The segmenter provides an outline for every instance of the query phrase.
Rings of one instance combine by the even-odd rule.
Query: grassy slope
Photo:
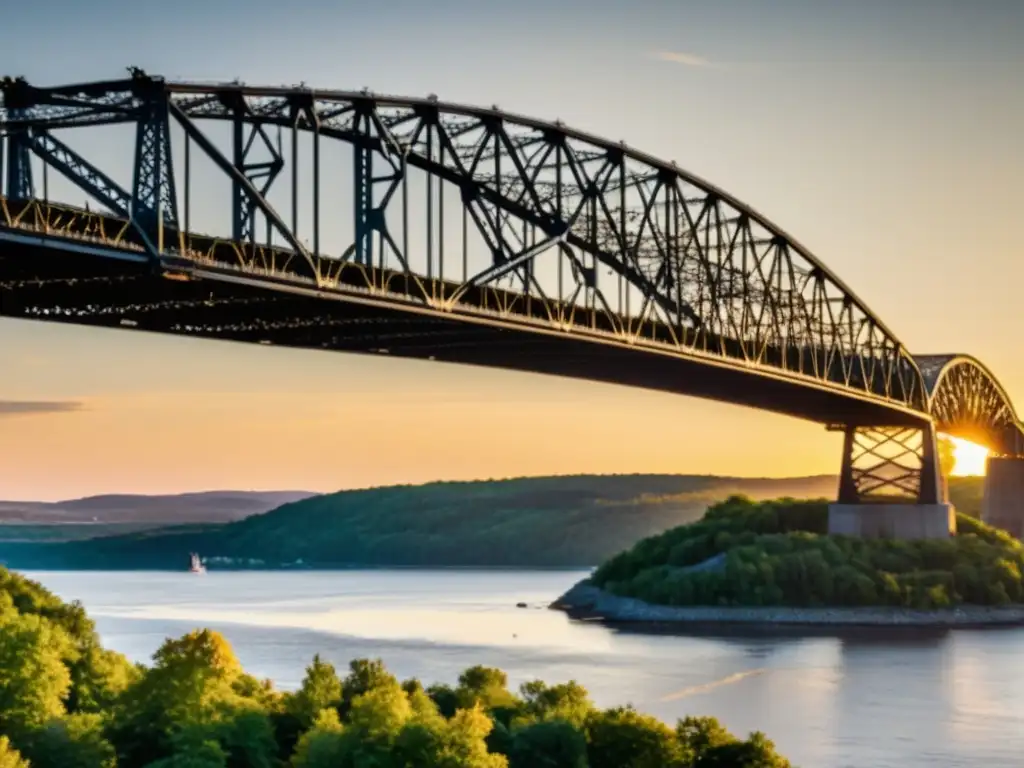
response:
[[[818,496],[831,491],[835,480],[825,477],[768,480],[686,476],[640,475],[555,477],[461,483],[437,483],[342,492],[287,504],[269,513],[224,526],[188,526],[63,545],[0,545],[0,558],[15,567],[182,568],[188,551],[199,551],[206,557],[256,558],[274,566],[300,560],[312,565],[413,565],[592,566],[639,539],[695,518],[712,502],[738,492],[762,499],[783,494]]]

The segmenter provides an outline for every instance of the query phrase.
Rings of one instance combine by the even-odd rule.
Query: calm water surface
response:
[[[165,638],[198,627],[213,627],[228,637],[247,670],[287,688],[298,686],[306,665],[317,651],[341,667],[355,657],[381,657],[398,676],[452,682],[466,666],[479,663],[504,668],[513,686],[536,677],[552,683],[573,678],[588,687],[599,706],[631,703],[670,722],[686,714],[715,715],[737,734],[762,729],[783,752],[803,768],[894,768],[1024,766],[1024,629],[939,632],[876,631],[835,634],[798,632],[706,632],[698,635],[646,634],[568,620],[562,613],[540,609],[582,576],[581,572],[421,571],[405,570],[296,573],[34,573],[29,574],[66,600],[79,599],[94,618],[105,644],[139,661],[147,660]]]

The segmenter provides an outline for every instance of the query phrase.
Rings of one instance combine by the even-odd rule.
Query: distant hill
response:
[[[0,560],[16,568],[182,569],[191,550],[200,552],[212,568],[239,568],[409,566],[590,567],[633,545],[639,539],[697,519],[710,504],[734,494],[744,494],[756,500],[782,497],[833,498],[837,479],[829,476],[782,479],[760,479],[673,475],[551,477],[471,482],[449,482],[337,492],[287,503],[271,511],[224,525],[187,525],[64,544],[0,544]],[[960,478],[950,485],[954,503],[968,499],[967,507],[980,498],[981,478]]]
[[[287,503],[310,498],[314,493],[301,491],[211,491],[170,495],[104,495],[56,502],[0,501],[0,540],[65,540],[126,533],[164,526],[203,523],[228,523],[266,512]]]
[[[216,567],[329,567],[379,565],[589,566],[597,563],[641,538],[697,518],[710,503],[738,492],[758,499],[782,496],[816,497],[833,495],[836,479],[827,476],[787,479],[758,479],[703,476],[632,475],[553,477],[471,482],[448,482],[347,491],[289,501],[266,514],[253,515],[226,525],[178,525],[189,521],[175,515],[174,526],[64,544],[0,544],[0,558],[14,567],[180,568],[188,551],[199,551]],[[125,508],[126,504],[79,503],[76,509]],[[138,509],[131,522],[146,515]]]

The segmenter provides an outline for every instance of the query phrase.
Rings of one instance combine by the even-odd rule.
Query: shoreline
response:
[[[592,572],[595,566],[469,565],[429,565],[347,564],[303,565],[299,566],[224,566],[214,563],[207,566],[207,573],[270,573],[293,572],[301,573],[361,571],[457,571],[536,572],[556,573],[565,572]],[[110,565],[106,567],[80,566],[40,566],[24,567],[20,565],[10,565],[0,559],[0,567],[19,573],[44,572],[82,572],[105,573],[137,572],[154,573],[188,573],[188,569],[176,566],[155,566],[143,567]]]
[[[651,604],[637,599],[617,596],[594,586],[586,578],[549,605],[550,609],[563,611],[571,618],[622,624],[662,624],[685,625],[733,624],[752,626],[887,627],[962,628],[1024,625],[1024,604],[1005,606],[960,606],[944,610],[931,611],[889,607],[838,607],[808,608],[773,606],[769,607],[664,606]]]

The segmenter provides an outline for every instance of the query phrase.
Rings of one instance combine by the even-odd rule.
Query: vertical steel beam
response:
[[[313,236],[313,255],[319,256],[321,248],[320,241],[320,132],[318,123],[313,124],[313,178],[312,182],[313,188],[312,196]]]
[[[27,128],[20,127],[16,129],[8,129],[6,147],[6,194],[9,199],[30,199],[35,197],[33,175],[31,163],[30,138]],[[13,115],[17,116],[17,110],[12,110]]]
[[[353,161],[355,252],[355,262],[370,267],[374,266],[372,233],[373,229],[371,212],[373,208],[373,151],[363,142],[356,140],[353,144]],[[369,131],[370,117],[363,113],[356,116],[354,124],[356,132]]]
[[[434,217],[433,188],[435,183],[432,175],[428,175],[426,179],[426,277],[430,280],[434,278],[433,267],[433,257],[434,229],[433,225]],[[429,163],[434,163],[434,134],[433,125],[427,125],[426,130],[427,135],[426,142],[426,156]]]
[[[938,454],[935,427],[933,423],[929,423],[922,431],[921,468],[919,497],[918,504],[936,504],[945,502],[946,500],[943,490],[941,471],[938,464]]]
[[[838,504],[854,504],[859,502],[859,495],[855,481],[853,461],[856,427],[848,426],[844,430],[843,453],[837,498]]]
[[[178,229],[177,200],[171,151],[169,120],[169,97],[161,81],[140,77],[143,102],[137,120],[135,163],[132,199],[132,218],[141,230],[159,242],[164,227]]]
[[[234,241],[241,242],[245,240],[247,217],[245,202],[247,198],[239,178],[232,178],[232,235]],[[232,120],[232,160],[235,167],[244,174],[245,170],[244,122],[242,112],[236,108]]]
[[[298,175],[299,153],[298,149],[299,139],[298,113],[296,109],[292,115],[291,146],[291,187],[292,217],[291,230],[293,235],[298,239],[299,199],[299,179]]]
[[[249,121],[248,107],[240,96],[232,105],[232,165],[239,173],[232,176],[232,235],[235,242],[256,241],[256,206],[250,196],[245,181],[254,187],[259,180],[258,192],[265,196],[285,165],[279,146],[275,149],[261,124]],[[269,155],[269,159],[251,158],[252,153]],[[297,199],[293,206],[293,215],[297,212]],[[293,177],[297,170],[297,163],[293,163]],[[297,136],[295,127],[293,131],[293,141]],[[293,160],[296,156],[296,146],[293,150]],[[292,120],[298,120],[296,111]]]

